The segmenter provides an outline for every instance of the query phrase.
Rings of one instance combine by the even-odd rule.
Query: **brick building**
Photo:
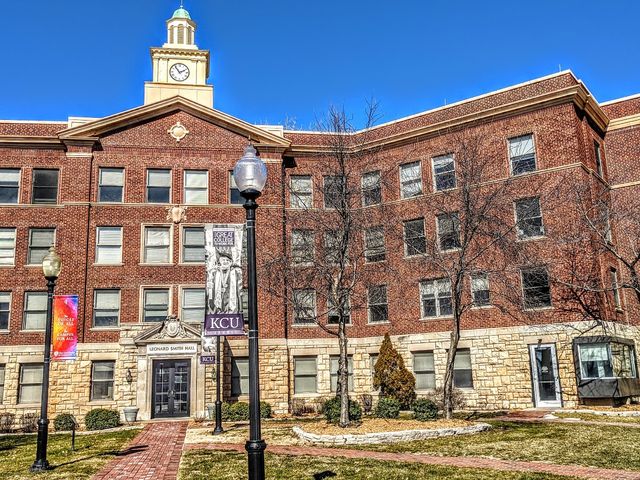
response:
[[[307,207],[322,209],[325,202],[315,187],[323,184],[322,172],[315,167],[326,153],[326,133],[288,131],[279,126],[253,125],[213,109],[213,87],[207,84],[210,54],[195,45],[195,23],[182,7],[167,22],[167,43],[151,50],[154,78],[145,85],[145,105],[104,118],[70,118],[64,122],[4,120],[0,129],[0,411],[37,411],[42,374],[46,291],[40,263],[52,243],[64,262],[56,293],[80,295],[78,359],[51,364],[50,413],[71,412],[81,415],[92,408],[138,406],[141,418],[202,415],[214,394],[212,368],[199,363],[204,297],[203,225],[243,223],[245,214],[230,172],[250,138],[268,167],[269,179],[258,210],[258,242],[264,252],[292,248],[292,226],[276,231],[265,226],[295,224]],[[487,155],[495,160],[494,178],[519,182],[519,196],[512,199],[518,223],[518,201],[536,199],[528,206],[530,231],[523,234],[542,254],[536,275],[520,264],[513,282],[521,290],[528,321],[520,321],[492,305],[492,278],[479,276],[467,287],[478,303],[463,324],[455,378],[469,405],[480,408],[515,408],[570,405],[638,394],[635,343],[639,313],[637,299],[613,288],[613,305],[604,306],[603,322],[584,335],[585,318],[567,313],[545,272],[560,268],[552,235],[566,227],[568,215],[545,209],[544,197],[562,189],[566,176],[590,189],[596,186],[612,192],[613,207],[636,195],[640,184],[640,96],[599,104],[580,80],[566,71],[374,127],[368,131],[367,147],[376,146],[383,166],[395,174],[377,190],[369,208],[387,205],[401,221],[418,220],[425,235],[436,232],[437,217],[428,205],[455,173],[455,132],[484,129]],[[447,285],[391,242],[381,248],[396,273],[380,279],[378,289],[363,293],[370,300],[365,308],[351,312],[349,330],[350,380],[354,394],[373,394],[372,365],[386,331],[416,376],[419,395],[430,392],[442,382],[450,331]],[[335,391],[337,340],[313,323],[305,323],[282,299],[259,289],[262,396],[279,412],[287,412],[295,402],[316,402]],[[224,398],[245,400],[247,391],[247,339],[233,337],[225,340]],[[594,250],[583,253],[593,259],[603,285],[608,285],[617,260]],[[163,321],[171,313],[182,319],[178,331],[168,330]],[[324,309],[315,296],[308,296],[306,308]],[[375,268],[380,258],[363,261],[363,268]],[[598,385],[590,395],[583,386]]]

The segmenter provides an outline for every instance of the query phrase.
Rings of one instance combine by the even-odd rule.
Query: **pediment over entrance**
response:
[[[171,315],[164,321],[145,330],[134,339],[135,345],[144,345],[152,343],[178,343],[201,342],[201,334],[198,328],[182,322],[177,316]]]

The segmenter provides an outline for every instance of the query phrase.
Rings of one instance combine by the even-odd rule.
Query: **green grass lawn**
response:
[[[35,459],[37,435],[0,436],[0,478],[15,480],[21,479],[64,480],[70,479],[77,480],[88,479],[110,460],[132,439],[138,434],[140,430],[126,430],[124,431],[76,436],[76,450],[71,452],[71,434],[50,434],[48,438],[47,458],[53,469],[44,473],[36,474],[29,473],[29,469]]]
[[[266,465],[266,477],[270,479],[305,480],[341,479],[358,480],[421,480],[438,479],[459,480],[567,480],[573,477],[562,477],[545,474],[538,474],[511,472],[503,472],[492,470],[445,467],[396,462],[388,462],[365,459],[347,459],[336,457],[323,457],[272,455],[267,453],[265,457]],[[247,458],[245,454],[200,450],[196,450],[183,453],[178,480],[235,480],[247,477]]]
[[[614,426],[588,425],[565,423],[523,423],[490,421],[494,428],[487,432],[476,434],[386,445],[370,445],[359,447],[341,447],[391,452],[421,453],[446,456],[479,456],[515,460],[535,460],[561,464],[571,464],[618,469],[640,470],[640,429]]]

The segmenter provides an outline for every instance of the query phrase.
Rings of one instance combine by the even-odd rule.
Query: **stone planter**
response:
[[[215,418],[215,405],[211,404],[206,405],[206,407],[209,421],[210,420],[214,420]]]
[[[134,423],[136,420],[139,409],[140,408],[136,407],[131,406],[133,407],[125,407],[123,410],[124,415],[126,423]]]

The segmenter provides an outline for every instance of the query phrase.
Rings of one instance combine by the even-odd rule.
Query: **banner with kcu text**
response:
[[[78,334],[77,330],[78,312],[78,295],[56,295],[53,299],[53,326],[52,335],[53,351],[52,360],[76,360],[77,352]]]

